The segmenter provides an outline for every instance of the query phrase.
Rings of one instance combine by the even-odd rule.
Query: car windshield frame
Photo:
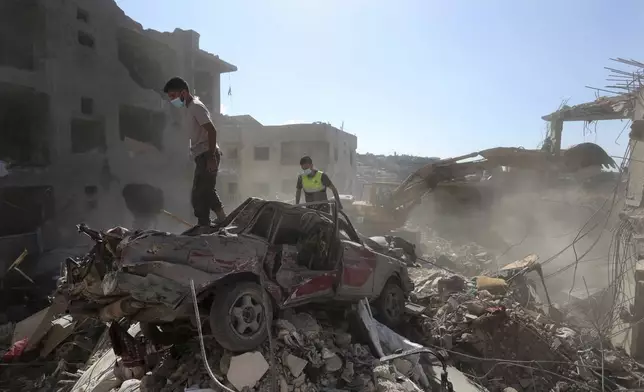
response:
[[[360,236],[353,226],[349,218],[343,211],[339,211],[338,218],[338,234],[342,230],[339,222],[341,221],[346,224],[347,228],[345,231],[349,241],[362,245],[363,245],[362,238],[361,240]]]

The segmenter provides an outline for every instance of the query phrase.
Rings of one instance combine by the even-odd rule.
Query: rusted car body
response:
[[[346,215],[333,209],[332,214],[279,202],[250,198],[243,203],[209,234],[194,235],[189,231],[179,235],[151,230],[132,232],[122,229],[113,229],[103,233],[94,232],[84,226],[79,228],[98,242],[93,251],[82,259],[67,259],[58,291],[67,297],[71,312],[90,313],[108,322],[123,317],[146,323],[161,324],[189,317],[193,307],[190,299],[190,280],[194,281],[200,301],[211,301],[210,322],[213,333],[225,347],[232,350],[247,349],[261,342],[261,326],[272,318],[273,309],[286,308],[316,302],[352,303],[364,298],[375,300],[376,308],[382,311],[384,321],[393,324],[399,322],[407,295],[414,289],[404,263],[397,259],[377,252],[362,242]],[[222,332],[223,317],[232,319],[230,328]],[[255,330],[254,339],[243,339],[245,329]]]

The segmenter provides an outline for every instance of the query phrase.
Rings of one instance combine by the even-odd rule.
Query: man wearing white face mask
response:
[[[187,82],[181,78],[175,77],[166,82],[164,90],[174,107],[185,109],[184,128],[190,134],[191,146],[191,153],[196,163],[191,198],[191,202],[198,222],[198,226],[204,229],[210,227],[210,210],[214,211],[219,221],[223,221],[226,217],[221,200],[215,188],[218,169],[221,157],[221,153],[217,141],[217,133],[208,110],[199,98],[190,94]]]
[[[323,201],[327,201],[327,188],[330,188],[337,203],[338,208],[342,209],[338,192],[328,175],[314,168],[312,160],[309,156],[303,156],[300,161],[302,172],[298,177],[296,189],[296,195],[295,200],[298,205],[300,202],[302,189],[304,191],[306,203]],[[328,205],[322,204],[316,207],[322,210],[328,212]]]

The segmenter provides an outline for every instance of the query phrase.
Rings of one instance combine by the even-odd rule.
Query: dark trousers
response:
[[[209,157],[209,153],[203,153],[195,158],[195,168],[191,198],[194,214],[198,221],[198,225],[210,225],[210,211],[222,210],[223,206],[218,194],[215,188],[216,184],[217,172],[209,172],[207,165]]]

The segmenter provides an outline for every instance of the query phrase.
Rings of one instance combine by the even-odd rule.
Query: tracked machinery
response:
[[[457,229],[463,231],[475,229],[464,223],[474,215],[478,215],[479,223],[484,222],[486,212],[503,197],[518,192],[541,191],[560,187],[584,188],[603,183],[612,183],[618,168],[613,159],[599,145],[592,143],[582,143],[555,154],[545,146],[541,149],[529,149],[509,147],[497,147],[452,158],[438,160],[425,165],[411,174],[401,183],[384,183],[380,182],[368,184],[363,188],[363,199],[344,207],[356,223],[357,229],[366,236],[383,235],[396,235],[416,244],[420,244],[420,234],[405,227],[414,210],[429,192],[434,217],[439,217],[444,221],[466,216],[467,220],[461,220]],[[606,169],[614,171],[607,173]]]

